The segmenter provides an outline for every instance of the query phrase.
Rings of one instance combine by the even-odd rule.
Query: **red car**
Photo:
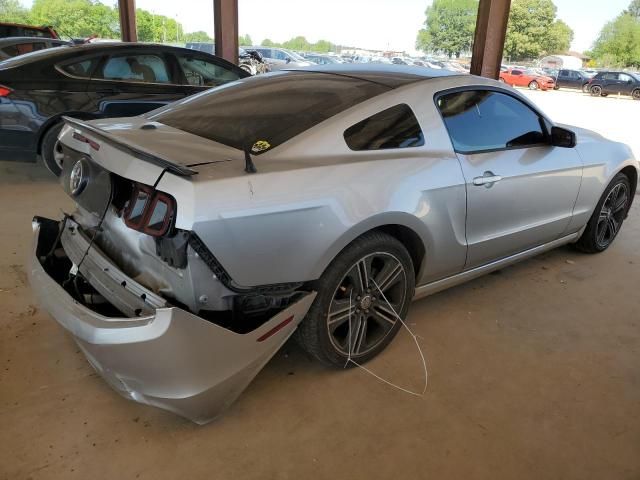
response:
[[[59,39],[59,36],[53,28],[48,26],[36,26],[12,23],[0,22],[0,38],[17,37],[39,37],[44,38]]]
[[[499,80],[513,86],[522,86],[534,90],[540,89],[545,90],[553,89],[555,86],[555,82],[553,78],[548,76],[542,75],[532,70],[508,69],[502,72],[501,70]]]

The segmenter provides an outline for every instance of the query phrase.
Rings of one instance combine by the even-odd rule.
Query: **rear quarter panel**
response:
[[[367,101],[320,124],[279,147],[255,158],[258,174],[230,176],[225,172],[232,168],[241,171],[237,161],[204,167],[194,179],[187,179],[164,174],[157,188],[172,193],[178,204],[178,228],[194,229],[236,282],[245,286],[316,280],[337,254],[353,240],[367,231],[380,226],[398,224],[411,229],[421,238],[426,250],[425,260],[419,268],[418,285],[462,271],[466,256],[465,224],[466,196],[462,172],[433,100],[435,90],[444,85],[435,80],[401,88]],[[406,103],[412,108],[425,134],[425,146],[407,149],[355,152],[348,149],[342,135],[346,128],[371,115],[399,103]]]

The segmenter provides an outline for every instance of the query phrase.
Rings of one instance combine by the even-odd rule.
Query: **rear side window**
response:
[[[455,150],[461,153],[475,153],[486,151],[533,146],[546,142],[547,137],[541,117],[524,103],[509,95],[498,92],[485,90],[454,92],[437,97],[437,105],[441,113]]]
[[[149,83],[169,83],[169,77],[168,70],[164,60],[159,55],[141,54],[130,54],[113,56],[108,59],[103,69],[102,77],[95,77],[107,80],[114,80],[131,81]]]
[[[180,66],[189,85],[202,86],[216,86],[240,79],[238,74],[222,66],[216,64],[212,62],[186,55],[178,55],[178,59]]]
[[[390,149],[424,146],[424,136],[417,120],[411,108],[405,104],[400,104],[378,113],[352,126],[345,131],[344,136],[346,142],[350,149],[356,151]]]
[[[70,63],[63,65],[59,65],[58,68],[64,72],[74,77],[85,78],[89,78],[94,67],[100,57],[93,57],[95,58],[88,59],[78,62]]]

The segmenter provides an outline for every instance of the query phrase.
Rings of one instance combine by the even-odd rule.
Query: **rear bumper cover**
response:
[[[45,270],[37,254],[43,220],[33,219],[34,247],[29,271],[32,288],[42,306],[73,336],[93,367],[113,388],[128,399],[166,409],[200,424],[210,422],[235,400],[266,363],[289,337],[306,314],[315,297],[315,292],[309,293],[250,333],[237,334],[179,308],[170,306],[154,309],[151,314],[135,317],[112,318],[101,315],[75,300]],[[119,286],[114,279],[114,284],[106,286],[116,295]]]

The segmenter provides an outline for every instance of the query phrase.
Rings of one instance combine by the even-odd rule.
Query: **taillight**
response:
[[[80,133],[76,131],[77,132],[74,132],[72,136],[74,139],[84,143],[86,143],[90,145],[93,150],[99,151],[100,148],[100,144],[86,137]]]
[[[148,186],[136,183],[124,213],[124,218],[125,224],[130,228],[154,236],[163,236],[168,232],[174,219],[176,209],[175,200],[169,195],[165,193],[157,191]]]
[[[8,87],[1,85],[0,86],[0,97],[7,97],[13,90]]]

